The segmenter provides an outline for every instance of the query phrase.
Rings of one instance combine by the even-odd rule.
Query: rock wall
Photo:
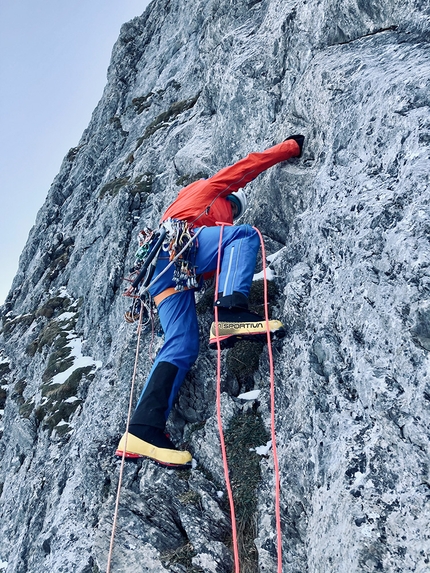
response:
[[[112,455],[125,425],[137,330],[124,322],[123,277],[132,263],[138,229],[154,225],[181,187],[194,179],[210,175],[252,151],[261,150],[296,132],[307,135],[303,157],[272,168],[247,187],[250,206],[243,221],[257,225],[265,236],[273,277],[271,288],[272,312],[287,325],[287,339],[275,345],[277,438],[280,461],[284,573],[426,572],[430,570],[429,513],[430,308],[429,211],[430,90],[429,5],[423,1],[247,0],[154,0],[142,16],[124,25],[114,47],[105,91],[78,146],[68,153],[32,229],[2,315],[0,342],[0,573],[93,573],[105,571],[119,468]],[[168,426],[174,441],[191,449],[197,466],[185,473],[166,471],[147,462],[126,465],[112,565],[112,572],[231,572],[231,535],[215,415],[215,354],[204,346],[211,320],[211,292],[199,297],[202,352],[184,385]],[[260,456],[254,449],[269,441],[269,395],[267,348],[244,344],[223,354],[223,413],[240,528],[242,572],[276,571],[273,462],[270,453]],[[145,333],[138,373],[138,393],[162,339]],[[257,400],[245,402],[236,396],[252,388],[261,390]],[[254,304],[261,305],[261,290],[256,282]]]

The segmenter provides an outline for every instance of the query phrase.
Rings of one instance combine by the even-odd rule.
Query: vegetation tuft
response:
[[[46,399],[43,403],[35,409],[35,416],[39,423],[43,421],[43,427],[51,432],[54,428],[58,435],[63,435],[69,432],[71,429],[69,425],[63,422],[67,422],[82,402],[77,396],[79,384],[84,376],[91,376],[92,366],[89,366],[75,369],[63,384],[46,384],[42,385],[42,396]],[[77,398],[72,400],[69,398]]]
[[[36,410],[36,417],[39,422],[44,421],[44,427],[52,431],[61,422],[67,422],[78,407],[83,401],[76,396],[79,385],[84,376],[91,376],[92,366],[86,366],[82,368],[76,368],[63,384],[42,384],[42,396],[47,399]],[[74,400],[68,400],[71,398],[77,398]]]
[[[58,315],[70,308],[71,303],[70,299],[66,297],[57,296],[50,299],[39,308],[36,312],[36,317],[42,316],[48,318],[52,318],[56,314]]]
[[[99,200],[103,199],[107,195],[113,197],[117,195],[122,187],[126,185],[129,181],[131,177],[127,177],[117,178],[109,182],[103,186],[99,193]]]
[[[42,375],[42,384],[41,389],[42,403],[36,406],[34,397],[25,401],[23,395],[25,381],[20,381],[21,386],[15,385],[13,397],[15,397],[20,407],[20,415],[25,418],[33,414],[37,423],[41,424],[51,432],[54,428],[59,436],[63,436],[70,432],[71,428],[67,423],[82,401],[78,394],[80,382],[85,375],[90,380],[94,366],[90,366],[74,369],[63,383],[52,383],[53,378],[58,374],[67,370],[73,365],[75,360],[70,343],[78,317],[77,309],[80,302],[73,303],[69,298],[62,296],[55,296],[43,304],[36,312],[36,316],[48,319],[38,336],[27,347],[27,352],[32,356],[48,347],[50,352],[45,363],[45,369]],[[65,311],[71,311],[70,317],[59,320],[55,318],[60,316]]]
[[[139,193],[143,193],[148,194],[152,192],[152,186],[153,182],[154,174],[150,172],[145,172],[144,174],[140,175],[134,180],[133,185],[131,189],[131,194],[135,195]]]
[[[269,436],[260,415],[252,411],[234,417],[225,435],[225,439],[232,487],[236,513],[239,548],[241,556],[242,568],[243,573],[258,573],[258,558],[254,540],[257,535],[256,529],[255,516],[257,509],[257,489],[261,480],[260,457],[256,452],[250,450],[267,443]]]
[[[158,115],[147,127],[143,135],[139,140],[139,146],[147,139],[153,135],[156,131],[167,126],[169,122],[173,121],[177,117],[182,113],[194,107],[198,99],[200,94],[198,94],[194,97],[189,99],[176,102],[171,105],[168,110]]]
[[[190,489],[189,490],[183,493],[178,496],[179,501],[184,505],[193,505],[197,507],[201,507],[201,497],[200,495],[197,491]]]
[[[184,175],[179,178],[175,182],[177,186],[184,187],[191,184],[192,183],[201,179],[204,179],[208,177],[208,174],[204,172],[197,172],[197,173],[193,175],[187,174]]]
[[[250,309],[256,312],[262,316],[264,316],[265,309],[264,308],[264,280],[256,280],[252,283],[249,295],[249,305]],[[267,281],[268,293],[268,302],[273,304],[277,301],[279,294],[278,288],[274,281],[269,280],[271,281]]]
[[[0,379],[4,377],[8,374],[10,373],[10,367],[8,362],[2,362],[4,363],[0,363]],[[3,382],[2,380],[1,382]]]
[[[29,313],[24,315],[13,318],[3,317],[3,333],[6,339],[11,335],[17,326],[22,326],[27,327],[31,325],[35,317],[33,313]]]
[[[171,565],[178,565],[182,566],[184,573],[203,573],[202,569],[193,565],[192,560],[196,553],[191,543],[188,540],[185,544],[173,550],[166,551],[160,555],[160,559],[163,565],[164,566],[170,568]]]
[[[28,419],[31,415],[34,410],[35,404],[34,399],[32,398],[30,399],[25,401],[20,405],[19,410],[19,415],[23,418],[24,418]]]
[[[7,395],[7,393],[6,388],[5,388],[2,386],[0,386],[0,410],[3,410],[5,406]]]
[[[132,103],[134,107],[137,114],[141,114],[144,110],[149,108],[151,105],[150,97],[154,95],[153,92],[149,92],[148,94],[144,96],[138,97],[132,99]]]
[[[16,382],[14,386],[11,394],[11,398],[15,400],[16,402],[20,404],[24,402],[23,395],[25,389],[27,385],[25,378],[24,378]]]
[[[228,350],[226,358],[226,365],[228,373],[235,376],[241,387],[248,391],[254,387],[254,380],[253,375],[258,370],[259,366],[260,357],[265,345],[263,342],[242,340],[237,342],[234,347]]]
[[[67,338],[59,337],[57,340],[57,345],[59,340],[64,342],[63,346],[58,346],[56,350],[49,356],[46,368],[42,376],[42,381],[45,383],[52,379],[56,375],[65,371],[72,366],[74,362],[74,358],[71,354],[71,348],[69,347]]]
[[[68,319],[60,321],[52,320],[47,323],[42,330],[37,338],[36,338],[27,346],[26,351],[30,356],[34,356],[37,352],[41,352],[45,346],[49,346],[54,345],[54,351],[58,352],[57,358],[68,356],[70,349],[66,350],[69,342],[68,335],[68,331],[72,330],[75,326],[78,318],[74,316]],[[61,312],[67,310],[68,306],[57,307],[54,311],[47,302],[42,308],[37,311],[40,316],[51,316],[61,309]],[[50,369],[52,366],[53,358],[50,358],[51,362]]]
[[[147,172],[137,177],[134,181],[130,181],[130,177],[117,178],[103,186],[99,193],[99,200],[100,200],[107,196],[114,197],[119,193],[120,189],[126,185],[128,185],[128,190],[133,196],[139,193],[149,194],[152,190],[153,177],[153,173]]]

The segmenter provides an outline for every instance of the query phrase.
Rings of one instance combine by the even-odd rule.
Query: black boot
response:
[[[257,314],[248,310],[248,300],[246,296],[238,292],[233,292],[233,295],[223,296],[216,301],[215,305],[218,309],[218,328],[215,322],[212,323],[210,331],[210,339],[209,344],[211,348],[216,348],[218,339],[222,348],[231,347],[236,341],[241,339],[258,340],[267,340],[267,325],[266,320]],[[270,320],[268,325],[271,337],[275,336],[281,339],[285,334],[285,330],[283,324],[277,320]]]
[[[239,292],[233,292],[231,295],[223,296],[218,299],[215,303],[215,305],[218,309],[218,318],[219,322],[248,322],[263,321],[264,319],[256,313],[248,310],[248,300],[246,296]]]
[[[164,431],[166,420],[165,416],[173,386],[178,370],[177,366],[168,362],[160,361],[153,371],[142,396],[130,421],[130,432],[140,438],[139,426],[157,428]]]

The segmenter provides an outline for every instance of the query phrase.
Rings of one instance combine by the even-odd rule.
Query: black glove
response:
[[[305,137],[302,135],[291,135],[293,136],[289,136],[285,141],[292,139],[299,145],[300,151],[299,155],[296,157],[301,157],[302,153],[302,149]]]

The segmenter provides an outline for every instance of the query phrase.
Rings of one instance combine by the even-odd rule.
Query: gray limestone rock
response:
[[[136,328],[123,322],[125,277],[133,260],[138,229],[155,225],[182,186],[297,133],[307,136],[303,157],[271,168],[246,188],[250,206],[242,221],[259,226],[266,240],[276,294],[270,311],[286,324],[287,337],[275,346],[276,432],[280,467],[283,573],[430,572],[429,508],[430,190],[430,67],[428,2],[417,0],[366,1],[212,0],[154,0],[143,15],[124,25],[113,51],[105,91],[79,144],[67,154],[31,232],[9,295],[1,310],[0,359],[0,573],[98,573],[106,569],[119,469],[113,454],[125,425],[136,344]],[[185,382],[168,425],[173,440],[191,449],[196,467],[183,473],[166,470],[145,461],[125,466],[112,564],[114,573],[204,572],[225,573],[232,571],[231,529],[215,411],[216,354],[205,347],[211,316],[211,296],[202,295],[199,306],[203,350]],[[223,352],[222,409],[237,507],[243,573],[276,571],[276,542],[272,451],[259,455],[254,446],[266,444],[270,430],[270,400],[267,349],[255,349],[258,369],[241,377]],[[136,399],[162,339],[145,332],[138,365]],[[237,394],[253,388],[261,390],[257,399],[245,403]]]

